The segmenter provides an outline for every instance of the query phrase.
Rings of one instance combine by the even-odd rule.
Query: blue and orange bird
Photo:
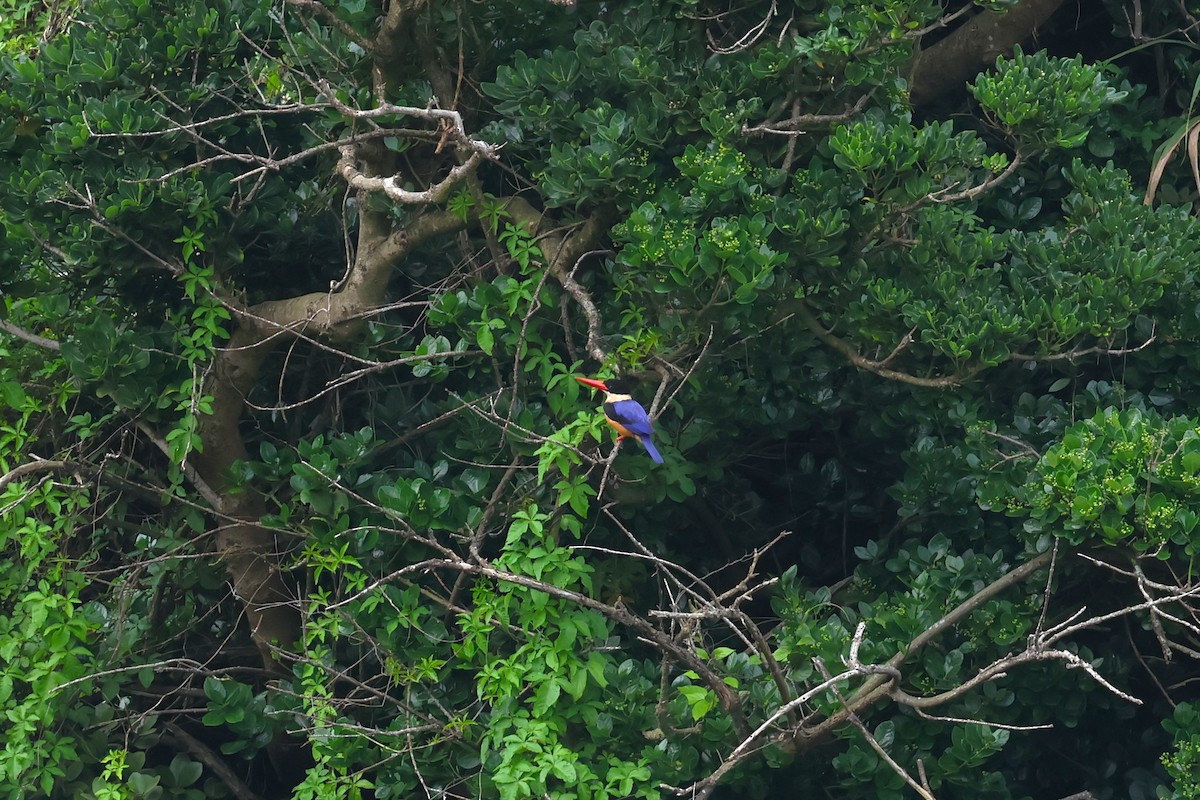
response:
[[[651,440],[653,433],[652,423],[644,407],[631,396],[632,383],[625,379],[618,378],[607,381],[602,381],[576,376],[577,381],[605,393],[602,409],[609,424],[619,433],[618,441],[627,437],[635,438],[646,450],[651,459],[657,463],[663,463],[663,458]]]

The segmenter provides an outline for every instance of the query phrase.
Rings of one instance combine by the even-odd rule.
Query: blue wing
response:
[[[643,406],[635,400],[630,399],[613,403],[605,404],[604,410],[609,419],[618,424],[631,434],[639,438],[647,438],[652,435],[653,431],[651,422],[647,413]]]

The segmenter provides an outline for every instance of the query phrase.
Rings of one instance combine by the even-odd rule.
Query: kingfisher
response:
[[[646,450],[651,459],[657,463],[663,463],[663,458],[650,439],[653,432],[651,420],[644,407],[631,397],[632,382],[627,379],[620,378],[604,381],[581,377],[575,377],[577,381],[605,393],[602,409],[609,424],[619,433],[618,441],[628,437],[635,438]]]

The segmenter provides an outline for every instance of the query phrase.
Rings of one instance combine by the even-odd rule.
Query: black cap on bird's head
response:
[[[636,379],[625,377],[618,377],[605,381],[608,392],[614,394],[631,394],[637,383]]]
[[[636,383],[634,379],[626,377],[617,377],[602,381],[589,378],[579,377],[574,378],[579,382],[610,394],[631,394],[632,390]]]

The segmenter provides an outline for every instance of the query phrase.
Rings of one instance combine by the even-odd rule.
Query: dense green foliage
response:
[[[0,37],[0,704],[5,716],[0,798],[621,798],[815,796],[854,798],[1194,797],[1200,782],[1200,714],[1190,699],[1200,653],[1196,560],[1200,547],[1200,225],[1195,216],[1197,22],[1174,0],[1142,0],[1135,31],[1117,0],[1065,8],[991,64],[961,62],[974,22],[1017,25],[1038,2],[940,3],[931,0],[567,3],[90,0],[77,9],[16,3]],[[613,439],[579,375],[639,377],[637,395],[655,416],[664,465]],[[919,93],[916,62],[964,76],[952,92]]]

